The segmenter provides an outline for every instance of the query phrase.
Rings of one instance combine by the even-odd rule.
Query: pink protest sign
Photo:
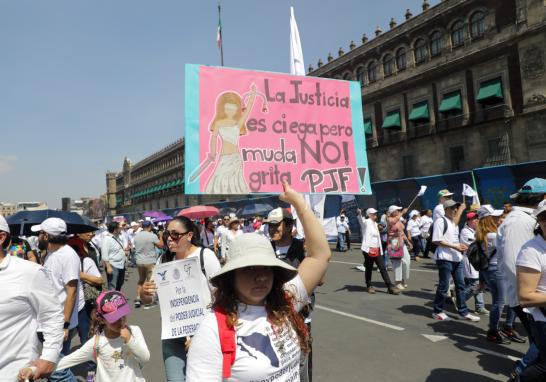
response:
[[[298,191],[313,193],[340,193],[371,194],[365,144],[360,87],[358,83],[275,73],[192,65],[186,65],[185,190],[187,194],[241,194],[282,192],[282,182],[286,180]]]

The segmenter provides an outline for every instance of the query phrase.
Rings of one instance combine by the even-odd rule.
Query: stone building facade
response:
[[[414,17],[408,9],[401,25],[391,18],[389,31],[383,33],[379,27],[371,40],[364,35],[359,46],[352,42],[347,53],[340,47],[337,59],[329,55],[326,64],[319,60],[317,69],[310,67],[307,75],[361,81],[368,156],[372,181],[378,181],[456,172],[479,167],[518,163],[546,159],[546,0],[444,0],[432,7],[424,0],[422,13]]]
[[[180,139],[172,143],[146,158],[134,164],[129,159],[125,158],[120,172],[106,172],[108,215],[112,215],[153,210],[161,210],[181,208],[185,206],[230,200],[228,196],[184,195],[184,171],[183,167],[184,159],[184,140]]]

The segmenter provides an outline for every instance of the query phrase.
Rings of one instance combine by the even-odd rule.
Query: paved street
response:
[[[408,290],[399,296],[388,295],[378,272],[374,271],[373,277],[377,293],[373,295],[368,294],[364,287],[364,274],[353,268],[361,261],[360,251],[354,250],[346,253],[334,253],[326,284],[317,292],[317,308],[313,318],[314,356],[314,382],[323,382],[335,380],[348,382],[377,381],[476,382],[507,381],[506,375],[512,370],[515,359],[520,357],[526,349],[526,344],[494,345],[485,339],[487,317],[477,324],[454,320],[450,322],[434,322],[431,317],[431,305],[437,277],[434,264],[429,260],[417,265],[412,261],[413,270]],[[144,368],[144,373],[148,381],[164,381],[164,373],[161,352],[159,307],[150,310],[138,309],[130,318],[130,323],[139,325],[143,331],[152,354],[151,360]],[[137,272],[131,269],[130,276],[123,289],[133,298]],[[453,307],[446,304],[448,314],[456,317]],[[490,295],[486,295],[486,302],[490,303]]]

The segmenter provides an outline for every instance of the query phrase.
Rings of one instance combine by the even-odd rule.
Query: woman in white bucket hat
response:
[[[230,249],[230,258],[223,268],[211,278],[211,282],[217,288],[214,294],[213,308],[214,312],[205,317],[191,344],[188,357],[187,382],[232,381],[247,381],[254,380],[299,381],[299,370],[300,354],[309,350],[309,336],[302,318],[298,312],[307,302],[309,296],[326,272],[331,252],[322,227],[312,211],[307,206],[302,196],[285,183],[285,192],[280,195],[280,199],[294,206],[305,231],[307,256],[297,269],[276,258],[271,243],[263,236],[253,233],[245,234],[235,239]]]

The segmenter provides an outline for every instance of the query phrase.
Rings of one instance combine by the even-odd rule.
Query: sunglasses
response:
[[[168,236],[173,240],[176,241],[180,239],[182,237],[191,232],[192,231],[189,231],[182,233],[174,231],[167,231]]]

